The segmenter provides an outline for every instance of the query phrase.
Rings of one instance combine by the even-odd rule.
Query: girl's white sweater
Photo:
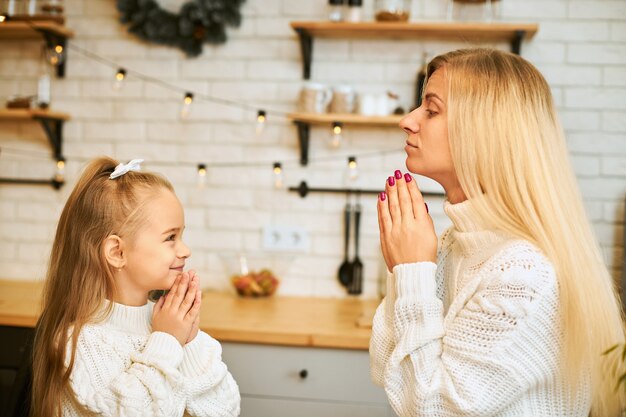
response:
[[[202,331],[189,343],[183,347],[171,334],[151,331],[151,320],[154,303],[148,302],[145,306],[135,307],[113,303],[112,313],[105,321],[84,326],[79,335],[75,360],[71,376],[71,386],[78,402],[96,415],[122,417],[143,416],[238,416],[240,408],[240,396],[238,387],[221,358],[221,347],[218,342]],[[83,415],[67,396],[63,402],[63,415],[68,417]],[[68,349],[66,361],[70,358]]]

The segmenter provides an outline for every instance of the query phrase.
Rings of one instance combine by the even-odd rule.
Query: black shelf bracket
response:
[[[522,30],[516,30],[515,33],[514,37],[511,41],[511,52],[515,54],[520,55],[521,51],[521,47],[522,41],[526,35],[526,31]]]
[[[298,193],[301,198],[305,198],[309,193],[341,193],[350,195],[352,194],[359,195],[363,194],[370,195],[377,195],[384,190],[381,190],[347,188],[339,188],[309,187],[306,181],[302,181],[297,187],[289,187],[287,191]],[[442,193],[422,192],[423,196],[441,197],[445,195]]]
[[[10,178],[4,178],[0,177],[0,183],[8,184],[29,185],[47,185],[52,186],[55,190],[59,190],[64,184],[64,181],[60,181],[56,179],[32,179]]]
[[[65,65],[68,59],[67,38],[64,36],[55,34],[47,30],[38,28],[37,30],[41,33],[45,39],[48,49],[54,49],[58,45],[63,48],[63,55],[64,57],[62,61],[56,65],[56,72],[58,78],[64,78],[65,74]]]
[[[297,127],[298,132],[298,136],[300,151],[300,164],[305,167],[308,163],[309,140],[310,134],[310,126],[308,123],[301,121],[294,121]]]
[[[300,43],[303,63],[303,78],[306,80],[310,79],[311,75],[312,52],[313,50],[313,37],[305,30],[301,28],[294,29],[298,34]]]
[[[34,119],[38,121],[42,126],[51,145],[52,145],[55,159],[58,160],[63,158],[62,153],[62,145],[63,141],[62,130],[64,120],[45,117],[34,116]]]

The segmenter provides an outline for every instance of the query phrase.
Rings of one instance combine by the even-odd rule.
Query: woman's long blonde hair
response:
[[[149,199],[163,189],[173,191],[171,183],[156,174],[132,171],[113,180],[108,177],[119,163],[111,158],[98,158],[87,166],[68,199],[60,217],[52,249],[43,295],[43,310],[37,326],[34,345],[32,398],[31,415],[35,417],[57,417],[61,415],[62,398],[67,395],[74,402],[74,397],[69,381],[74,362],[78,337],[84,324],[97,319],[106,299],[111,299],[115,291],[112,268],[104,257],[103,243],[109,235],[114,234],[127,237],[131,242],[133,234],[142,223],[141,209]],[[71,345],[71,354],[66,367],[66,352]]]
[[[601,353],[616,343],[624,343],[624,330],[620,304],[612,279],[605,265],[585,212],[575,178],[569,162],[564,134],[556,113],[549,85],[537,69],[524,59],[514,54],[488,49],[468,49],[450,52],[434,58],[428,67],[428,75],[441,68],[445,71],[448,84],[447,100],[449,144],[456,172],[465,195],[470,199],[484,195],[476,201],[482,222],[532,242],[544,252],[555,268],[559,285],[563,338],[562,364],[565,377],[574,385],[591,372],[593,395],[592,416],[611,417],[619,414],[621,395],[615,391],[615,381],[606,371]]]

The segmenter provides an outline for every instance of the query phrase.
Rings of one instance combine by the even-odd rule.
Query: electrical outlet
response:
[[[309,235],[307,231],[300,227],[293,226],[271,225],[266,225],[263,229],[263,249],[270,251],[303,252],[308,251],[310,244]]]

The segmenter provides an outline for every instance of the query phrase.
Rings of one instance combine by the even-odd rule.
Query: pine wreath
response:
[[[225,43],[227,39],[225,25],[237,27],[241,24],[242,17],[239,8],[245,0],[190,0],[182,5],[178,14],[173,13],[164,9],[154,0],[117,0],[117,9],[121,13],[120,20],[123,24],[129,23],[128,31],[145,40],[159,44],[179,47],[190,57],[201,55],[203,43],[220,44]]]

